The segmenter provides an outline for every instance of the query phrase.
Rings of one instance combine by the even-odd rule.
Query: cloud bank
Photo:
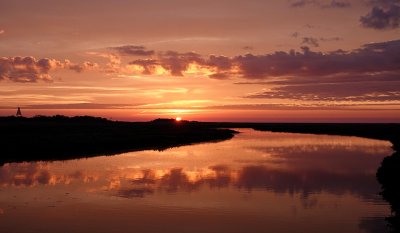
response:
[[[342,74],[362,74],[382,72],[400,72],[400,40],[386,42],[366,44],[357,49],[350,51],[338,50],[327,53],[315,52],[306,46],[302,46],[300,52],[291,49],[289,52],[279,51],[272,54],[262,55],[256,55],[249,53],[242,55],[231,57],[210,55],[208,58],[204,58],[199,54],[193,52],[185,53],[181,53],[170,51],[160,54],[157,58],[144,60],[135,60],[129,63],[143,67],[143,74],[149,75],[155,73],[157,65],[168,71],[171,76],[183,76],[185,72],[189,69],[190,65],[195,65],[199,70],[207,70],[210,78],[223,79],[231,77],[238,77],[246,79],[267,79],[271,77],[293,76],[300,77],[319,77]],[[314,43],[314,38],[310,38],[306,43]]]
[[[398,29],[400,22],[400,1],[396,0],[373,0],[369,2],[372,5],[374,5],[371,11],[366,15],[360,17],[361,26],[365,28],[370,28],[378,30],[389,30]]]
[[[166,75],[178,77],[183,77],[188,73],[196,72],[215,80],[244,79],[250,81],[243,83],[271,86],[268,90],[256,93],[250,93],[242,97],[247,98],[292,99],[310,101],[396,101],[400,100],[400,56],[400,40],[386,42],[366,44],[357,49],[346,51],[340,49],[326,53],[312,51],[308,46],[302,46],[300,51],[290,50],[289,52],[279,51],[270,54],[260,55],[249,53],[232,57],[211,55],[206,56],[193,52],[182,53],[175,51],[154,52],[151,58],[138,59],[122,64],[121,59],[122,54],[108,54],[92,53],[100,56],[110,58],[110,63],[102,66],[87,61],[82,64],[74,63],[68,60],[62,62],[45,58],[38,60],[32,57],[0,58],[0,80],[15,82],[36,82],[40,81],[49,82],[53,81],[49,74],[51,70],[61,69],[72,70],[79,73],[89,69],[104,73],[154,75]],[[125,53],[142,49],[142,47],[121,46],[121,50]],[[310,37],[306,42],[311,44],[319,42],[314,38]],[[320,39],[337,41],[341,38]],[[132,59],[128,57],[124,59]]]

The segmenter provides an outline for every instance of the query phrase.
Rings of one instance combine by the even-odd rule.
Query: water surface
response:
[[[381,189],[374,175],[383,158],[393,153],[390,142],[353,137],[262,132],[245,129],[236,129],[242,133],[227,141],[192,145],[160,151],[143,151],[84,159],[55,162],[9,163],[0,168],[0,225],[2,232],[228,232],[388,232],[384,217],[390,215],[389,205],[377,194]]]

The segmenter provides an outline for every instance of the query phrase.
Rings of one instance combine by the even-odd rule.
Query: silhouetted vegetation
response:
[[[152,149],[160,150],[181,145],[218,140],[222,140],[232,138],[235,131],[227,129],[219,129],[183,121],[177,122],[173,121],[165,122],[161,121],[149,122],[120,122],[110,121],[104,118],[86,116],[72,117],[58,115],[56,116],[36,116],[31,118],[19,117],[0,117],[0,142],[1,148],[0,163],[42,160],[59,160],[86,157],[107,154],[114,154],[129,151]]]
[[[65,159],[92,156],[100,154],[112,154],[127,151],[146,149],[163,149],[180,145],[217,140],[222,140],[232,138],[234,131],[220,128],[250,128],[263,131],[321,134],[356,136],[392,141],[395,150],[400,148],[399,141],[400,124],[344,124],[300,123],[223,123],[178,121],[171,119],[160,118],[149,122],[125,122],[111,121],[100,117],[84,116],[68,117],[60,115],[50,116],[38,115],[32,118],[18,117],[0,117],[0,143],[2,150],[0,162]]]
[[[389,226],[392,230],[392,232],[400,232],[400,153],[397,152],[390,156],[385,157],[377,171],[376,175],[377,179],[382,186],[382,190],[380,194],[391,206],[392,216],[386,218],[389,224]]]

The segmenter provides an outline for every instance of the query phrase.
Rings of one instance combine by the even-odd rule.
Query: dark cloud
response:
[[[128,64],[133,65],[137,65],[143,68],[145,70],[141,73],[147,75],[154,74],[158,65],[167,71],[168,71],[171,76],[184,76],[183,73],[188,70],[191,64],[204,65],[205,63],[205,59],[203,59],[201,55],[194,52],[183,53],[179,53],[175,51],[169,51],[165,52],[160,52],[157,59],[153,59],[141,60],[141,59],[133,61]]]
[[[321,3],[320,1],[312,0],[302,0],[300,1],[299,1],[291,3],[291,6],[294,7],[303,7],[307,5],[311,4],[322,9],[329,8],[346,8],[351,7],[351,5],[347,0],[345,1],[339,1],[333,0],[328,4]]]
[[[318,47],[319,46],[318,41],[318,39],[311,37],[303,37],[303,40],[301,44],[307,44],[311,45],[315,47]]]
[[[245,50],[250,50],[254,49],[253,46],[246,46],[242,48]]]
[[[110,49],[112,49],[117,50],[120,55],[125,56],[151,56],[155,55],[155,51],[153,50],[148,50],[146,51],[144,46],[140,46],[126,45],[127,46],[114,47],[110,47]]]
[[[297,31],[293,33],[289,36],[296,38],[300,35],[299,34]]]
[[[232,64],[239,69],[236,73],[241,77],[249,79],[262,79],[271,76],[292,76],[303,77],[328,76],[336,74],[361,74],[375,72],[400,72],[400,40],[392,41],[380,43],[367,44],[358,49],[345,53],[341,50],[336,51],[324,54],[320,52],[314,52],[305,46],[301,47],[302,52],[296,52],[292,49],[289,53],[283,52],[276,52],[273,54],[261,55],[257,55],[248,54],[231,58]]]
[[[370,0],[367,2],[367,6],[368,5],[372,6],[377,5],[385,7],[389,6],[393,4],[400,4],[400,0]]]
[[[384,9],[377,6],[374,6],[371,12],[366,15],[367,16],[362,16],[359,21],[360,21],[362,26],[365,28],[370,28],[380,30],[387,30],[396,29],[399,27],[400,17],[400,6],[393,4],[391,4],[385,8],[387,8],[386,12]]]
[[[159,58],[161,66],[166,70],[173,76],[184,76],[182,72],[187,71],[189,67],[190,64],[196,64],[201,65],[205,63],[205,61],[200,54],[198,54],[194,52],[183,53],[179,53],[174,51],[166,51],[168,52],[161,53],[159,54]]]
[[[342,38],[338,37],[333,37],[331,38],[320,38],[319,40],[324,42],[335,41],[339,41],[344,40]]]
[[[331,0],[333,1],[329,4],[324,5],[320,6],[323,8],[327,8],[331,7],[336,8],[334,7],[339,8],[346,8],[351,7],[351,4],[347,1],[341,1]]]
[[[400,99],[400,76],[398,76],[397,81],[388,82],[384,81],[376,82],[371,82],[363,81],[365,82],[321,83],[312,84],[308,83],[303,83],[299,85],[290,85],[271,88],[269,91],[247,95],[245,98],[257,98],[280,99],[290,99],[312,101],[391,101],[389,100],[395,101]]]
[[[208,76],[209,78],[219,80],[226,80],[230,79],[229,75],[224,73],[214,73],[216,74],[212,74]]]
[[[156,70],[156,66],[161,64],[160,63],[160,62],[156,60],[152,59],[148,59],[146,60],[138,59],[140,60],[136,60],[129,63],[131,65],[137,65],[143,68],[142,74],[146,75],[150,75],[153,74]]]
[[[291,4],[292,7],[302,7],[310,3],[312,3],[315,1],[300,0],[302,1],[298,1]]]
[[[143,74],[154,74],[157,67],[162,67],[173,76],[182,76],[192,64],[199,69],[205,69],[212,73],[209,77],[222,80],[237,77],[248,79],[265,79],[269,77],[293,76],[294,77],[326,77],[334,75],[357,75],[382,72],[400,72],[400,40],[377,43],[373,43],[364,45],[357,49],[350,51],[338,50],[326,53],[315,52],[306,46],[301,46],[301,52],[297,52],[293,49],[288,52],[280,51],[271,54],[261,55],[254,55],[250,53],[233,57],[219,56],[212,55],[205,59],[200,55],[193,52],[185,53],[181,53],[170,51],[160,54],[156,59],[146,60],[137,60],[130,63],[140,66],[144,69]],[[318,40],[307,36],[303,43],[318,45]],[[323,41],[333,41],[340,40],[340,38],[330,38]]]

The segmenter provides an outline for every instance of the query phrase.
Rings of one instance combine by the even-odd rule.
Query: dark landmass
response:
[[[37,161],[42,160],[62,160],[95,156],[107,154],[109,155],[132,151],[150,149],[157,150],[161,150],[182,145],[205,142],[231,139],[234,135],[235,131],[227,129],[219,129],[188,122],[177,122],[172,119],[166,121],[140,122],[120,122],[110,121],[104,118],[84,116],[71,118],[58,115],[51,117],[39,116],[31,118],[17,117],[0,117],[0,144],[1,148],[0,157],[0,165],[9,162]]]
[[[42,160],[60,160],[93,156],[107,154],[115,154],[130,151],[149,149],[160,150],[181,145],[219,140],[231,139],[236,132],[227,128],[251,128],[262,131],[321,134],[355,136],[392,141],[395,150],[400,149],[400,124],[348,124],[326,123],[227,123],[176,121],[172,119],[157,119],[150,122],[125,122],[111,121],[104,118],[87,116],[67,117],[58,115],[53,117],[37,116],[32,118],[18,117],[0,117],[0,144],[1,148],[0,163]]]
[[[382,190],[379,194],[390,204],[391,208],[392,216],[386,217],[388,224],[392,231],[390,232],[400,232],[400,152],[396,152],[392,155],[384,158],[380,166],[377,171],[376,175],[377,179],[382,186]]]
[[[347,136],[355,136],[382,140],[386,140],[390,141],[393,145],[394,150],[400,150],[400,124],[366,123],[293,123],[291,124],[265,124],[253,127],[253,129],[262,131],[283,132],[299,133],[318,134],[336,135]]]
[[[336,135],[343,136],[353,136],[390,141],[393,145],[394,150],[400,150],[400,124],[396,123],[235,123],[201,122],[197,122],[208,127],[221,128],[252,128],[255,130],[264,131],[293,133],[314,134]]]

